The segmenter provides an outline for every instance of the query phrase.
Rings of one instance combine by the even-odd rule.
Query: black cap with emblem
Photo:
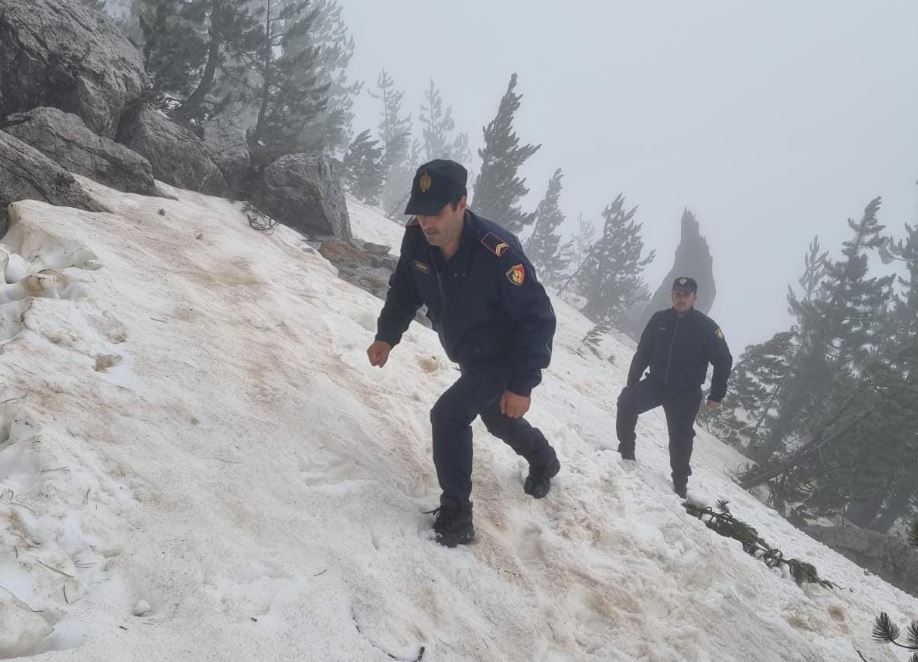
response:
[[[457,201],[463,196],[467,194],[467,170],[457,162],[449,160],[438,159],[427,163],[419,167],[413,179],[410,198],[404,213],[411,215],[434,215],[438,213],[449,203]]]
[[[697,293],[697,282],[692,277],[680,276],[675,279],[672,286],[672,291],[682,291],[688,293]]]

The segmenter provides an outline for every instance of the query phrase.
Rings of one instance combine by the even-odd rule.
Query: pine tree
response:
[[[421,108],[420,119],[423,139],[422,148],[424,161],[429,161],[435,159],[450,159],[467,165],[471,158],[471,153],[468,146],[468,136],[462,132],[456,133],[456,127],[450,106],[444,107],[442,97],[431,78]]]
[[[559,230],[565,219],[559,204],[563,177],[561,169],[557,169],[550,180],[544,197],[536,209],[533,231],[526,244],[526,254],[538,269],[541,278],[547,283],[556,285],[560,283],[571,262],[573,250],[573,242],[562,243]]]
[[[358,135],[349,147],[343,158],[343,164],[349,192],[364,203],[372,205],[378,205],[383,183],[382,149],[377,140],[372,139],[369,130],[365,130]]]
[[[501,100],[496,117],[483,129],[484,147],[478,151],[482,161],[481,169],[475,184],[474,207],[478,213],[499,223],[511,232],[519,233],[533,221],[533,214],[523,212],[518,203],[529,191],[525,184],[525,179],[519,176],[519,170],[526,161],[539,150],[541,145],[521,145],[513,127],[514,115],[519,108],[522,95],[516,93],[517,77],[515,72],[510,79],[507,90]]]
[[[581,312],[595,323],[606,323],[614,328],[621,329],[625,326],[625,314],[632,306],[642,283],[641,272],[655,258],[654,250],[642,258],[644,246],[640,234],[642,225],[634,220],[637,207],[625,211],[625,198],[621,194],[603,210],[604,225],[602,237],[595,243],[581,266],[571,279],[575,284],[576,291],[587,300]]]
[[[195,83],[195,77],[205,59],[207,48],[204,36],[206,32],[200,17],[201,1],[185,2],[181,0],[137,0],[137,18],[143,41],[142,50],[145,68],[151,78],[153,90],[160,93],[165,92],[183,97],[190,93]]]
[[[284,2],[277,0],[265,0],[264,29],[260,57],[255,66],[260,83],[256,90],[259,109],[256,123],[249,137],[250,152],[259,165],[266,165],[284,154],[316,151],[321,145],[304,135],[306,126],[326,109],[328,85],[319,83],[317,69],[317,48],[304,46],[304,35],[310,30],[317,13],[311,8],[310,0],[299,0]]]
[[[412,158],[412,133],[411,116],[402,116],[402,106],[404,91],[398,90],[392,77],[385,70],[380,73],[377,83],[378,92],[371,95],[381,100],[382,104],[381,120],[378,129],[383,152],[383,166],[384,184],[382,196],[382,208],[391,219],[401,214],[410,192],[410,184],[415,165]]]
[[[355,44],[342,17],[342,8],[336,0],[314,0],[315,18],[307,32],[300,38],[293,40],[294,47],[300,49],[314,48],[316,52],[315,66],[318,86],[328,86],[326,107],[305,126],[303,143],[320,145],[325,151],[338,154],[348,147],[352,129],[354,97],[359,94],[363,86],[362,82],[353,82],[348,79],[347,68],[355,50]]]
[[[783,509],[792,503],[800,513],[837,513],[864,494],[870,484],[876,490],[886,462],[872,445],[889,432],[882,419],[892,419],[898,400],[887,391],[892,376],[877,359],[887,353],[882,325],[888,317],[892,278],[868,276],[869,255],[885,242],[876,216],[880,202],[877,198],[869,203],[860,222],[848,221],[853,236],[843,244],[842,260],[814,259],[808,261],[808,297],[789,296],[789,302],[797,320],[795,329],[798,346],[774,408],[775,413],[760,466],[741,481],[747,487],[768,480],[775,508]],[[790,452],[785,459],[770,460],[781,449]]]
[[[596,231],[592,221],[588,219],[581,213],[577,220],[578,228],[573,238],[572,253],[571,263],[574,273],[582,265],[589,253],[595,241]]]

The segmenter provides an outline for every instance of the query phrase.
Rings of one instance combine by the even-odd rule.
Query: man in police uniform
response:
[[[521,417],[529,410],[531,390],[541,382],[541,370],[548,367],[556,322],[553,308],[517,238],[491,221],[477,215],[467,208],[467,171],[458,162],[437,159],[418,168],[405,212],[414,216],[407,224],[397,268],[391,277],[386,301],[379,318],[376,338],[367,351],[371,365],[382,367],[423,303],[448,357],[459,365],[462,374],[456,383],[444,392],[431,410],[434,462],[442,492],[433,527],[437,541],[450,547],[471,542],[474,537],[471,500],[472,446],[471,422],[480,415],[487,429],[530,463],[523,490],[535,498],[544,498],[561,466],[554,451],[541,432]]]
[[[662,405],[666,416],[669,438],[669,450],[674,492],[686,499],[694,432],[693,426],[702,398],[701,386],[705,381],[708,364],[713,364],[712,386],[705,407],[710,410],[717,409],[726,392],[727,382],[732,366],[732,358],[722,331],[714,321],[694,308],[697,294],[697,282],[689,277],[679,277],[674,280],[671,294],[672,308],[659,311],[652,316],[642,334],[630,368],[627,382],[618,399],[616,422],[619,451],[625,460],[635,460],[635,431],[638,415]],[[648,365],[650,369],[647,378],[640,379]]]

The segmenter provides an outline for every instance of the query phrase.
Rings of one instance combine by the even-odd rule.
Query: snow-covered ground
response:
[[[737,455],[702,432],[697,440],[690,491],[708,501],[726,497],[735,513],[788,555],[810,561],[840,589],[798,585],[687,515],[669,487],[664,420],[659,412],[641,418],[637,467],[624,467],[614,450],[614,403],[634,347],[628,340],[609,337],[598,357],[580,344],[590,324],[560,301],[555,356],[529,416],[557,447],[564,466],[549,497],[536,502],[521,491],[526,464],[476,423],[474,494],[478,541],[467,548],[445,549],[432,542],[428,525],[439,495],[431,461],[428,410],[456,375],[431,331],[415,324],[383,370],[370,368],[365,357],[381,302],[337,278],[334,268],[287,227],[267,236],[254,231],[234,203],[171,189],[178,201],[123,194],[80,180],[112,213],[91,213],[23,201],[12,206],[14,225],[1,244],[10,252],[0,303],[0,657],[27,655],[53,661],[244,660],[417,660],[439,660],[856,661],[855,645],[873,661],[905,659],[869,640],[873,618],[883,609],[901,626],[918,617],[918,602],[798,532],[728,480]],[[397,247],[402,230],[364,206],[351,205],[356,237]]]

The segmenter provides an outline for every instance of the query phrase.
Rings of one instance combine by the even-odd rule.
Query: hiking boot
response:
[[[529,474],[525,480],[524,485],[524,492],[538,499],[545,497],[550,490],[551,482],[552,478],[559,473],[561,466],[556,456],[548,464],[536,467],[530,466]]]
[[[436,542],[449,548],[471,543],[474,539],[474,529],[472,515],[472,504],[467,501],[463,502],[441,495],[441,506],[430,513],[435,515],[433,527]]]
[[[620,443],[617,450],[620,453],[623,460],[636,461],[635,452],[635,448],[633,445],[629,446],[624,445]]]

